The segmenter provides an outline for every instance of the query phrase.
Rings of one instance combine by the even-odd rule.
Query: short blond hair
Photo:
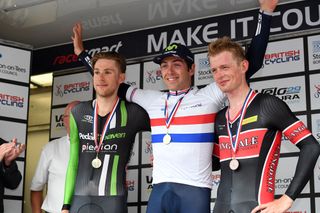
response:
[[[225,36],[223,37],[218,39],[210,43],[208,47],[208,57],[213,56],[215,56],[225,51],[231,52],[233,56],[238,62],[242,61],[246,59],[244,50],[241,46],[241,45],[236,42],[232,41],[229,37]]]

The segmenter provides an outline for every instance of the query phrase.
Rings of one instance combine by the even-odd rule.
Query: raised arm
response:
[[[262,67],[263,63],[263,61],[267,46],[269,38],[270,29],[272,17],[272,14],[277,5],[278,1],[279,0],[259,0],[260,5],[260,9],[259,14],[257,27],[255,36],[253,37],[249,48],[248,49],[246,56],[249,62],[249,68],[246,74],[246,78],[248,79],[253,75]]]

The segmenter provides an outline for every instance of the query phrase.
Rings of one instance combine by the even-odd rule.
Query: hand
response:
[[[259,0],[260,5],[260,9],[267,12],[272,13],[276,7],[278,3],[278,0]]]
[[[18,144],[17,146],[17,140],[18,139],[14,138],[11,143],[8,143],[13,145],[12,149],[7,153],[6,154],[4,157],[5,163],[6,166],[10,166],[11,162],[17,158],[25,149],[25,144]]]
[[[8,153],[12,150],[14,149],[15,144],[13,143],[3,143],[0,147],[0,161],[2,161],[7,153]]]
[[[258,206],[254,208],[251,212],[252,213],[258,213],[256,212],[265,213],[283,213],[287,211],[292,206],[293,202],[293,200],[288,196],[284,194],[282,197],[271,202],[264,204]]]
[[[73,36],[71,38],[73,42],[74,49],[74,53],[77,55],[79,55],[84,49],[82,39],[82,27],[81,23],[76,23],[73,28]]]

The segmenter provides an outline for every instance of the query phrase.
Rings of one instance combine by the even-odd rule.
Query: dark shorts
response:
[[[70,211],[70,213],[127,213],[127,200],[126,196],[80,196],[74,195]]]
[[[198,187],[183,184],[175,183],[162,183],[158,184],[154,184],[149,200],[147,208],[147,213],[210,213],[210,204],[211,190],[210,188]]]

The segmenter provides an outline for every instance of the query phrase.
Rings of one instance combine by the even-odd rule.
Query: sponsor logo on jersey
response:
[[[162,80],[161,70],[157,69],[159,70],[152,70],[148,71],[147,69],[145,76],[145,80],[147,83],[154,84],[158,81]]]
[[[60,85],[55,85],[56,89],[55,96],[58,96],[63,97],[64,95],[77,93],[87,91],[89,91],[90,87],[90,82],[88,81],[85,81],[81,82],[77,82],[68,84]]]
[[[291,104],[296,103],[300,101],[301,86],[290,86],[288,87],[275,87],[265,88],[260,91],[263,94],[268,94],[277,96],[277,97],[286,102]]]
[[[264,63],[265,65],[278,64],[290,62],[297,61],[301,60],[300,59],[300,50],[288,50],[290,51],[278,52],[267,54],[266,53],[264,59],[265,59]]]
[[[243,120],[242,122],[242,126],[247,124],[257,122],[258,118],[258,115],[254,115],[256,116],[252,116]]]
[[[201,103],[197,103],[199,104],[195,104],[190,106],[180,107],[180,110],[194,109],[195,108],[201,107],[204,105]]]
[[[124,132],[122,133],[111,133],[106,135],[104,139],[104,140],[121,139],[126,137],[126,133]],[[79,133],[79,138],[82,140],[92,140],[93,142],[94,138],[92,131],[91,133],[83,134],[84,133]],[[100,137],[100,134],[97,136]]]
[[[280,146],[278,146],[271,159],[270,164],[269,163],[267,170],[268,168],[267,177],[267,191],[271,193],[273,193],[275,188],[275,185],[274,185],[276,181],[275,180],[276,172],[279,161],[280,153]]]
[[[8,106],[12,107],[23,108],[24,106],[24,97],[16,96],[3,93],[0,93],[0,104],[4,106]]]
[[[135,180],[126,180],[126,186],[129,192],[130,191],[134,191],[135,189]]]
[[[54,58],[52,65],[56,65],[69,64],[74,63],[79,61],[77,55],[73,54],[68,54],[64,55],[60,55]],[[91,57],[97,53],[101,52],[105,52],[112,51],[119,52],[120,47],[122,47],[122,41],[120,41],[116,44],[110,45],[111,46],[106,46],[98,47],[87,50],[86,50]]]
[[[107,152],[105,151],[112,152],[116,152],[118,149],[118,145],[116,144],[102,144],[99,150],[101,152]],[[94,144],[90,143],[85,143],[87,144],[83,144],[81,148],[82,150],[82,152],[96,152],[96,151],[98,148],[99,147]]]
[[[93,116],[91,115],[85,115],[83,116],[81,121],[84,122],[90,123],[93,124]]]
[[[257,136],[254,136],[247,138],[248,137],[240,139],[238,143],[239,148],[243,148],[252,146],[256,146],[257,145],[259,141],[259,137]],[[223,142],[221,139],[219,144],[220,150],[227,150],[225,149],[230,150],[231,148],[230,141],[228,140],[225,141],[227,142]]]

